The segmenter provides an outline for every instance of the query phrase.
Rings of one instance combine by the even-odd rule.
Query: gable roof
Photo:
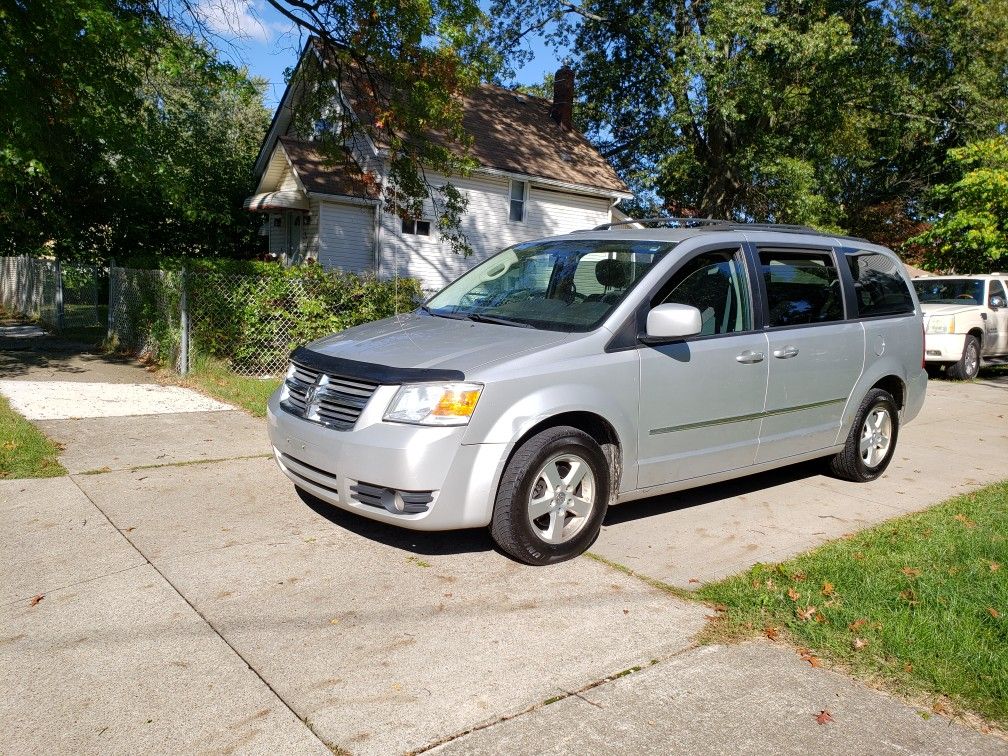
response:
[[[481,84],[463,97],[463,128],[472,137],[471,154],[481,168],[582,187],[617,196],[631,197],[630,191],[605,158],[576,130],[564,128],[550,116],[551,101],[489,84]],[[301,145],[304,151],[295,146],[287,152],[293,163],[292,151],[300,153],[317,174],[324,163],[311,143],[286,136],[293,102],[297,97],[295,75],[288,84],[263,143],[256,165],[256,174],[262,176],[277,138],[287,148],[289,142]],[[364,97],[350,91],[354,88],[348,81],[344,93],[359,118],[370,122]],[[310,39],[302,52],[298,65],[315,49]],[[443,135],[431,132],[427,138],[450,146]],[[344,194],[348,192],[314,189],[319,192]],[[324,171],[337,172],[339,167],[325,166]],[[333,177],[333,181],[341,183],[345,177]],[[349,192],[350,196],[364,196],[359,192]]]
[[[628,188],[605,158],[576,130],[564,128],[550,116],[551,101],[484,83],[465,96],[463,104],[463,127],[472,138],[471,154],[483,167],[602,189],[622,194],[629,193]]]
[[[315,144],[282,135],[279,140],[295,172],[308,193],[328,194],[373,199],[377,197],[377,187],[373,181],[368,181],[353,159],[348,154],[345,161],[334,161],[321,153]]]

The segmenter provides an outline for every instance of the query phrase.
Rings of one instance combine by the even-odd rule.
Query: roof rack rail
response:
[[[720,219],[704,218],[668,217],[629,218],[625,220],[607,223],[596,226],[590,231],[604,231],[617,227],[638,224],[650,227],[662,224],[675,228],[695,228],[705,230],[767,231],[841,238],[867,242],[869,240],[858,237],[821,231],[805,225],[747,222],[739,222]]]
[[[616,226],[622,226],[634,224],[650,225],[664,224],[678,228],[690,228],[707,226],[728,227],[732,225],[729,221],[707,218],[700,218],[669,216],[661,216],[659,217],[633,218],[601,224],[593,228],[592,231],[599,231],[608,230]]]

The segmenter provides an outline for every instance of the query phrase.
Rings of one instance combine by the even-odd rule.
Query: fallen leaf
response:
[[[43,594],[37,594],[31,598],[30,602],[30,606],[34,607],[38,604],[44,599],[45,595]]]
[[[826,723],[834,721],[832,716],[829,711],[825,710],[821,710],[819,714],[814,717],[819,725],[825,725]]]
[[[829,582],[824,582],[822,587],[821,592],[824,596],[832,596],[835,592],[835,588],[833,584]]]
[[[792,575],[792,579],[796,581],[802,582],[806,580],[806,573],[802,571],[798,571]]]
[[[338,617],[334,618],[330,621],[331,626],[332,625],[336,625],[340,623],[341,619]]]
[[[867,620],[864,618],[860,618],[849,624],[849,630],[855,632],[867,623]]]
[[[988,607],[987,610],[990,615],[995,619],[998,619],[1000,616],[1000,612],[996,609],[992,607]]]
[[[779,631],[777,627],[769,626],[763,629],[764,634],[768,639],[772,641],[776,641],[779,636]]]
[[[976,526],[976,522],[971,519],[965,515],[960,513],[955,515],[953,519],[954,519],[962,524],[967,528],[972,528]]]
[[[787,594],[791,601],[796,602],[800,599],[800,593],[792,587],[788,587]]]
[[[700,583],[700,581],[698,579],[694,578],[690,578],[688,581],[688,583]]]
[[[936,700],[932,707],[932,712],[936,714],[947,714],[948,712],[947,708],[943,705],[941,701]]]
[[[904,666],[904,671],[907,673],[912,673],[913,671],[913,665],[910,663],[905,663]]]
[[[859,551],[860,552],[854,552],[852,555],[853,558],[859,561],[861,561],[865,559],[865,557],[864,553]]]
[[[852,645],[855,651],[860,651],[869,645],[869,641],[865,639],[859,637],[855,637],[852,643]]]
[[[899,593],[899,597],[907,602],[908,604],[915,605],[919,603],[915,593],[912,589],[907,589]]]
[[[809,605],[804,610],[796,607],[795,612],[797,617],[803,621],[807,621],[813,619],[817,612],[817,607]]]
[[[826,621],[825,617],[818,611],[815,612],[814,618],[817,623],[824,624]]]
[[[995,572],[999,570],[1001,565],[998,563],[993,561],[989,563],[989,567],[991,572]]]
[[[624,607],[623,612],[626,615],[630,614],[629,613],[629,609],[625,608]]]
[[[901,571],[905,576],[912,578],[917,578],[921,573],[921,569],[917,568],[904,567]]]

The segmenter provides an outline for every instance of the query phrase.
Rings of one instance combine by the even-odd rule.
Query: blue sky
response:
[[[223,57],[238,65],[247,66],[251,74],[269,81],[265,98],[267,108],[274,110],[285,88],[284,72],[296,62],[302,39],[294,25],[263,0],[248,0],[247,3],[235,5],[243,9],[238,17],[225,20],[213,10],[216,6],[213,2],[203,4],[208,25],[219,35],[218,48]],[[559,64],[555,53],[545,47],[541,40],[535,38],[530,42],[535,58],[518,72],[518,83],[532,84],[541,82],[545,73],[555,70]],[[486,6],[489,2],[483,1],[481,5]]]

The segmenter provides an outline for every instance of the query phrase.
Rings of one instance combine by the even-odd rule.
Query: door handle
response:
[[[773,351],[773,357],[781,359],[786,359],[794,357],[799,354],[799,348],[790,345],[784,347]]]
[[[765,357],[764,353],[751,350],[747,350],[736,356],[736,361],[740,363],[747,364],[758,363],[763,361]]]

